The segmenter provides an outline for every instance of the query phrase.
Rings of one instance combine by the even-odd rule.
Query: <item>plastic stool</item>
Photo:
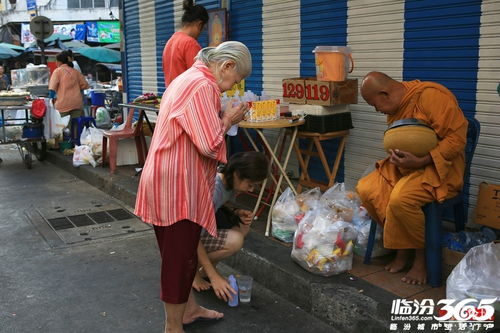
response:
[[[92,123],[96,128],[96,122],[94,118],[92,117],[80,117],[76,118],[73,118],[71,122],[71,138],[75,145],[80,145],[80,137],[84,127],[90,127]]]

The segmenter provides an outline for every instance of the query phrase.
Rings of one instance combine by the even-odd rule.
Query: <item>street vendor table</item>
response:
[[[301,168],[301,174],[299,178],[299,183],[296,190],[300,192],[303,185],[310,188],[317,187],[324,191],[333,186],[343,153],[347,137],[349,134],[349,130],[343,130],[341,131],[337,131],[325,133],[319,133],[303,131],[299,131],[297,135],[299,139],[304,139],[309,140],[307,149],[300,149],[297,142],[294,143],[294,148],[297,154],[298,161]],[[311,156],[319,157],[328,180],[327,184],[311,178],[308,172],[308,167]],[[321,141],[333,139],[334,138],[341,138],[337,151],[336,157],[332,167],[330,168],[321,144]],[[313,151],[313,144],[316,148],[316,151]]]
[[[39,161],[44,160],[46,155],[46,141],[43,135],[43,125],[40,120],[38,126],[39,133],[35,132],[40,136],[35,136],[15,138],[8,137],[7,132],[7,127],[12,127],[16,126],[23,127],[23,136],[24,134],[24,127],[34,123],[30,116],[32,107],[26,103],[22,105],[8,106],[0,106],[0,124],[1,128],[0,135],[0,144],[16,144],[21,157],[25,165],[29,170],[32,166],[32,154],[34,154]],[[21,118],[11,118],[7,118],[5,114],[6,111],[17,111],[20,110],[24,110],[24,116]],[[22,124],[18,124],[17,121],[22,121]],[[2,161],[0,157],[0,164]]]
[[[136,104],[118,104],[119,107],[126,108],[133,108],[139,110],[143,113],[143,116],[146,121],[151,132],[152,134],[154,129],[147,115],[147,111],[154,112],[158,115],[159,108],[146,105]]]
[[[248,131],[248,129],[254,129],[259,136],[272,159],[271,163],[275,163],[280,173],[278,180],[273,177],[272,179],[276,182],[276,187],[270,206],[267,222],[265,235],[269,237],[269,231],[271,222],[272,210],[280,191],[280,187],[283,179],[287,182],[292,191],[297,194],[295,187],[286,174],[286,168],[297,136],[298,126],[304,124],[304,119],[279,119],[277,120],[258,122],[251,122],[243,121],[239,123],[239,127],[243,129],[247,137],[255,150],[260,151]],[[285,145],[286,141],[286,129],[290,129],[292,133],[290,144],[286,150],[285,157],[283,164],[276,155],[279,145]],[[273,149],[264,134],[264,129],[279,129],[280,133]],[[262,185],[253,213],[256,213],[261,203],[267,182],[267,178]]]

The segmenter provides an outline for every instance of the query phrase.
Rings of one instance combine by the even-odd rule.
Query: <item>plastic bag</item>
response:
[[[500,312],[500,243],[492,243],[494,242],[476,246],[469,250],[467,253],[453,270],[447,280],[446,285],[446,298],[460,300],[467,298],[473,298],[479,300],[487,298],[497,298],[495,305],[496,310]]]
[[[346,190],[344,183],[337,183],[330,188],[321,196],[320,200],[325,204],[333,211],[341,217],[344,221],[351,222],[357,209],[359,208],[360,204],[360,200],[358,196],[355,192]]]
[[[99,128],[109,129],[111,126],[111,120],[108,109],[104,107],[98,107],[96,111],[96,126]]]
[[[273,208],[272,215],[272,236],[285,242],[293,242],[293,236],[298,224],[295,219],[296,214],[300,212],[300,208],[296,201],[292,190],[288,187],[281,195],[276,202]]]
[[[68,126],[70,120],[70,116],[61,117],[60,113],[55,108],[51,99],[45,99],[47,107],[47,110],[44,119],[45,128],[47,128],[47,132],[44,132],[46,138],[53,138],[57,136],[61,136],[63,129]]]
[[[365,208],[361,206],[355,213],[352,222],[354,226],[358,232],[358,236],[356,242],[355,241],[354,253],[360,256],[364,256],[366,252],[367,246],[370,230],[372,220],[370,218]],[[390,250],[384,248],[383,243],[383,227],[378,226],[376,230],[375,236],[375,240],[372,252],[372,258],[383,256],[389,254]]]
[[[306,212],[310,209],[315,209],[318,205],[319,200],[321,196],[321,191],[319,187],[316,187],[312,189],[301,193],[296,196],[296,201],[299,206],[301,211],[305,213]]]
[[[80,141],[81,145],[85,145],[91,148],[92,153],[95,158],[100,157],[102,154],[102,152],[103,130],[92,126],[90,126],[83,129],[80,137]]]
[[[348,270],[352,268],[353,252],[354,242],[357,236],[357,232],[352,224],[338,219],[338,216],[324,206],[305,213],[306,214],[299,224],[294,236],[294,243],[291,255],[292,259],[297,262],[300,266],[312,273],[324,276],[330,276],[338,274]]]
[[[85,145],[80,145],[82,146],[76,146],[74,151],[73,158],[73,165],[74,167],[78,167],[82,165],[91,164],[95,168],[97,164],[95,160],[92,155],[91,149],[90,147]]]

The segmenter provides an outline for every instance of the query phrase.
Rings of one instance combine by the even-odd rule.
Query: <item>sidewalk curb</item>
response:
[[[326,322],[334,328],[344,332],[387,332],[390,321],[390,303],[398,296],[370,284],[349,274],[342,274],[328,278],[314,275],[307,272],[294,263],[290,257],[290,249],[274,241],[255,232],[250,232],[246,239],[244,248],[236,255],[223,262],[241,273],[252,275],[257,282],[280,295],[316,317]],[[129,166],[119,168],[116,175],[111,175],[108,168],[82,166],[77,168],[73,167],[71,157],[65,156],[56,151],[48,151],[47,160],[53,164],[126,204],[132,208],[135,204],[137,178],[134,177],[134,168]]]

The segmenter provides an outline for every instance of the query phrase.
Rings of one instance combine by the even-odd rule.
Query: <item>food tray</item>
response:
[[[3,96],[1,97],[0,98],[0,106],[15,106],[22,105],[26,104],[26,100],[27,101],[25,96],[13,96],[11,97]]]

